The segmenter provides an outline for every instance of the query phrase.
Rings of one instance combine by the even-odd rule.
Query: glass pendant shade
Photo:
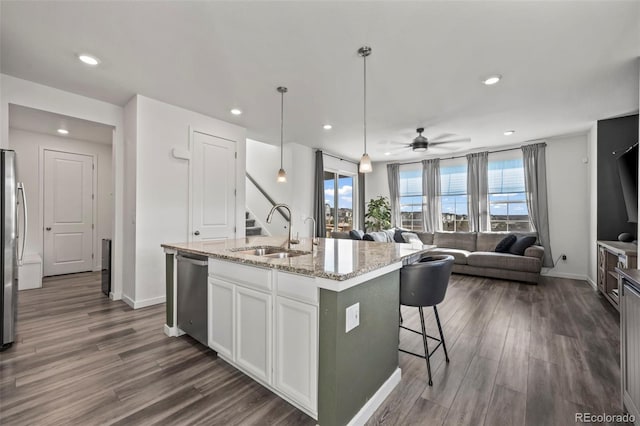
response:
[[[364,153],[361,158],[360,160],[359,167],[359,172],[362,173],[368,173],[372,172],[372,164],[369,155],[366,153]]]
[[[280,168],[277,174],[277,182],[280,183],[285,183],[287,182],[286,173],[284,169],[282,168]]]

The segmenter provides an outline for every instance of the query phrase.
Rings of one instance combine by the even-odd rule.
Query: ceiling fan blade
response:
[[[456,136],[456,134],[452,133],[442,133],[436,137],[430,138],[429,139],[430,142],[437,142],[447,138],[450,138]]]
[[[429,142],[429,145],[437,145],[449,143],[467,143],[471,141],[471,139],[469,138],[462,138],[460,139],[449,140],[447,141]]]

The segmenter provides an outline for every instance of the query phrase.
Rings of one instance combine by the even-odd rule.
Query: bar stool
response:
[[[445,341],[436,305],[442,302],[445,296],[454,262],[454,257],[449,255],[436,255],[422,257],[418,262],[404,266],[400,272],[400,305],[418,307],[421,324],[421,332],[409,328],[402,325],[402,317],[400,327],[417,334],[422,335],[425,356],[399,348],[402,352],[426,359],[430,386],[433,386],[430,362],[430,358],[437,349],[442,345],[445,354],[446,362],[449,362]],[[423,307],[429,307],[433,306],[440,337],[440,339],[427,335],[424,320]],[[429,353],[428,338],[439,342],[433,350]]]

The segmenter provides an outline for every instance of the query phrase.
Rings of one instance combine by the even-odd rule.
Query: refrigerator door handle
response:
[[[20,182],[16,185],[21,194],[23,209],[23,215],[24,219],[23,223],[22,244],[19,260],[19,264],[22,265],[26,243],[27,235],[28,212],[27,205],[26,194],[24,188],[24,184]]]

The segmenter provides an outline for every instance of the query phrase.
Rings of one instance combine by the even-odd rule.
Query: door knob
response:
[[[194,233],[194,235],[198,236],[199,234],[200,236],[200,233],[197,229]]]
[[[44,228],[48,231],[52,231],[50,230],[53,228],[49,227]]]

